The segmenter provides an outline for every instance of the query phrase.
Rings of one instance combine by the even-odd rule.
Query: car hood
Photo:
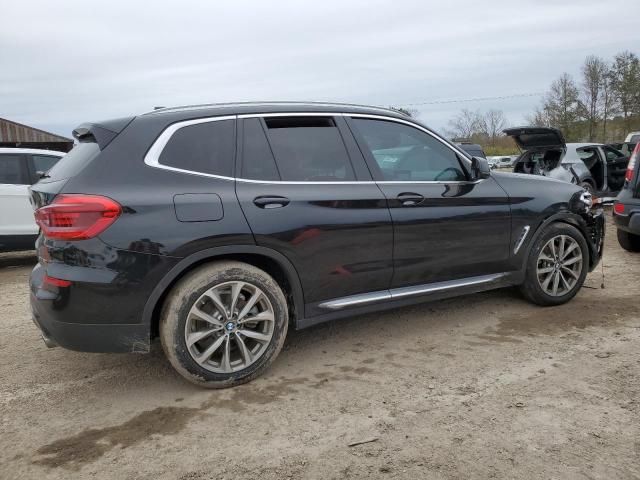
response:
[[[511,185],[507,192],[510,195],[518,192],[510,190],[516,186],[525,184],[534,187],[537,185],[543,188],[548,186],[559,191],[565,190],[570,191],[574,191],[581,190],[581,188],[567,179],[549,176],[535,175],[524,173],[500,172],[492,171],[492,176],[504,189],[507,185]]]
[[[538,127],[526,126],[524,127],[516,127],[502,130],[507,136],[511,136],[519,147],[523,150],[527,150],[536,148],[565,148],[566,144],[565,140],[560,130],[550,127]]]

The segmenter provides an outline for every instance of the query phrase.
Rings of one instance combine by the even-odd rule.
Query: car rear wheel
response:
[[[626,250],[632,252],[640,252],[640,235],[631,234],[631,233],[618,229],[617,234],[618,241],[621,247]]]
[[[555,223],[548,226],[536,240],[529,253],[525,281],[521,286],[521,290],[526,298],[534,303],[545,306],[558,305],[565,303],[574,297],[581,287],[588,271],[588,249],[586,241],[581,232],[571,225],[560,223]]]
[[[245,383],[258,376],[272,363],[282,348],[288,327],[288,313],[286,299],[278,284],[265,272],[248,264],[232,261],[225,261],[202,266],[187,275],[171,291],[162,309],[160,323],[161,342],[166,355],[173,367],[190,382],[209,388],[225,388]]]

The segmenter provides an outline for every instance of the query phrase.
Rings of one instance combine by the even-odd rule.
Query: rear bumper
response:
[[[45,287],[43,283],[44,270],[39,263],[32,272],[30,280],[30,301],[33,320],[40,330],[45,344],[49,347],[59,346],[72,350],[90,352],[147,352],[149,348],[149,326],[141,324],[106,324],[72,323],[56,320],[56,313],[68,303],[70,294],[67,287]]]
[[[617,228],[635,235],[640,235],[640,202],[636,203],[624,202],[619,202],[625,205],[625,214],[619,214],[613,213],[613,218]]]
[[[59,346],[72,350],[88,352],[149,352],[151,336],[151,325],[142,321],[142,312],[152,289],[174,262],[158,256],[111,250],[108,254],[94,255],[82,266],[42,259],[34,268],[30,277],[30,301],[33,320],[40,330],[47,346]],[[53,285],[51,279],[45,282],[46,275],[54,279]],[[63,286],[59,286],[57,279],[61,280]],[[66,261],[76,260],[65,257]]]
[[[31,294],[32,319],[40,330],[45,344],[49,348],[60,346],[67,349],[86,352],[145,353],[149,351],[149,327],[141,324],[128,325],[118,324],[79,324],[59,322],[51,318],[44,307],[42,300]]]

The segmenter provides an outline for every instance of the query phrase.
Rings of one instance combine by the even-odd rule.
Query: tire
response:
[[[580,187],[582,187],[582,188],[593,196],[595,192],[595,190],[592,184],[588,182],[585,181],[585,182],[580,183]]]
[[[618,241],[621,247],[626,250],[630,252],[640,252],[640,235],[631,234],[631,233],[618,229],[617,234]]]
[[[552,223],[544,229],[535,241],[529,252],[526,265],[525,280],[520,289],[523,294],[529,301],[542,306],[550,306],[564,304],[573,298],[581,288],[588,272],[589,258],[589,252],[586,240],[579,230],[569,224],[561,223]],[[554,239],[554,252],[559,253],[564,241],[566,256],[563,260],[557,261],[554,257],[551,261],[544,259],[552,256],[550,252],[552,239]],[[563,274],[558,276],[557,291],[555,295],[549,291],[554,289],[555,283],[555,276],[557,271]],[[580,260],[576,260],[579,256]]]
[[[164,352],[172,366],[188,381],[206,388],[227,388],[245,383],[261,375],[275,359],[282,348],[288,330],[288,311],[286,299],[279,285],[265,272],[251,265],[235,261],[222,261],[201,266],[189,273],[172,288],[162,308],[160,322],[160,338]],[[229,316],[232,305],[235,315]],[[258,299],[251,305],[255,295]],[[233,297],[237,299],[234,306]]]

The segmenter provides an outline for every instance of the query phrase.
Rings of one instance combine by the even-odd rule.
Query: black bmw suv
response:
[[[348,105],[307,103],[251,103],[168,108],[133,117],[80,125],[73,133],[79,144],[30,190],[41,234],[37,242],[39,262],[30,276],[33,317],[48,345],[93,352],[148,352],[153,337],[158,337],[171,364],[188,380],[207,387],[227,387],[248,381],[262,373],[279,353],[289,327],[300,328],[357,314],[519,284],[525,297],[539,305],[557,305],[571,300],[600,259],[604,232],[603,212],[591,209],[591,196],[575,185],[541,177],[490,172],[485,160],[473,157],[421,124],[392,110]]]

